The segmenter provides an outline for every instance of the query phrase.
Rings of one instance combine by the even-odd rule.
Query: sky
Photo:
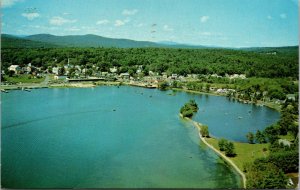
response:
[[[229,47],[267,47],[299,45],[299,25],[298,0],[1,0],[1,33],[17,35],[28,35],[44,33],[56,35],[76,35],[93,34],[113,38],[122,38],[143,41],[150,41],[159,42],[164,41],[198,45]]]

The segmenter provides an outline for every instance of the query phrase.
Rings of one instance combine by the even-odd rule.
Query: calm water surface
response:
[[[245,133],[262,129],[279,119],[279,114],[272,110],[262,107],[251,106],[229,101],[224,97],[189,94],[180,91],[170,96],[171,91],[162,92],[158,90],[121,86],[120,88],[114,87],[55,89],[42,89],[29,92],[21,91],[11,91],[7,94],[2,94],[2,136],[1,141],[2,147],[2,162],[1,175],[2,187],[11,188],[88,188],[111,187],[186,187],[209,188],[234,188],[241,187],[241,177],[214,153],[200,142],[196,129],[189,123],[180,119],[178,113],[181,106],[193,97],[201,108],[194,119],[209,126],[210,132],[215,136],[241,141],[245,141]]]

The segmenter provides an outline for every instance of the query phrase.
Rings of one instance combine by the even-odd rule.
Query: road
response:
[[[47,74],[44,81],[40,83],[41,86],[45,86],[48,85],[48,84],[50,80],[49,74],[48,76]]]

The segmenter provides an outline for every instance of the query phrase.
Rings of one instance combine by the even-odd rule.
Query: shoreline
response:
[[[97,83],[90,82],[70,83],[57,83],[42,85],[38,83],[25,83],[17,85],[0,85],[0,89],[1,91],[12,90],[16,90],[29,89],[50,88],[84,88],[95,87],[104,85],[113,86],[117,86],[124,85],[138,87],[153,89],[158,89],[157,86],[149,86],[145,85],[126,82],[118,82],[120,81],[112,82],[108,82],[102,81],[104,82],[95,82]],[[206,95],[221,96],[225,97],[225,95],[213,93],[211,92],[203,92],[185,89],[179,88],[170,88],[169,90],[181,91],[184,92],[198,94]],[[280,114],[281,110],[277,105],[276,105],[272,103],[260,101],[256,103],[252,102],[247,103],[250,104],[255,105],[257,106],[262,105],[275,110],[279,112]],[[240,102],[241,103],[245,104],[246,103]]]
[[[183,115],[181,114],[180,113],[180,117],[184,119],[186,119],[192,122],[194,126],[196,126],[198,128],[199,136],[200,140],[207,146],[220,156],[235,169],[238,174],[242,177],[243,187],[244,188],[246,189],[246,177],[245,175],[237,166],[231,159],[226,156],[220,151],[215,148],[206,141],[204,137],[202,137],[201,132],[201,126],[202,124],[195,121],[189,118],[181,116]]]
[[[281,113],[281,108],[277,107],[278,106],[272,103],[268,103],[260,101],[256,102],[258,103],[251,102],[247,103],[243,103],[241,100],[241,102],[237,99],[234,100],[240,102],[238,103],[253,105],[260,106],[264,106],[277,111],[280,113]],[[213,93],[211,92],[203,92],[191,90],[179,88],[171,88],[170,90],[180,91],[190,93],[205,95],[211,95],[215,96],[226,97],[225,95]]]

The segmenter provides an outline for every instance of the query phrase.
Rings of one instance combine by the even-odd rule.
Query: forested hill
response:
[[[1,48],[41,48],[45,47],[49,48],[60,47],[57,45],[45,42],[35,41],[30,40],[15,36],[6,34],[1,34]]]
[[[125,39],[119,39],[107,38],[100,36],[90,34],[86,35],[74,35],[62,36],[58,36],[47,34],[36,34],[38,35],[33,35],[25,37],[25,39],[28,39],[34,41],[44,42],[51,43],[67,47],[119,47],[124,48],[133,47],[131,48],[140,47],[153,47],[160,46],[160,45],[152,42],[142,41],[137,41]]]
[[[36,66],[48,67],[49,66],[66,65],[69,57],[71,65],[86,65],[88,69],[95,65],[101,71],[109,71],[110,67],[116,66],[119,68],[118,72],[124,72],[135,73],[139,65],[143,65],[143,72],[147,74],[149,70],[160,73],[165,72],[169,74],[176,73],[181,75],[192,74],[217,74],[223,76],[226,74],[245,74],[249,77],[267,77],[271,78],[282,77],[292,77],[298,80],[298,52],[294,51],[283,52],[274,54],[259,52],[225,49],[185,49],[163,48],[28,48],[24,48],[17,51],[13,49],[2,49],[2,61],[4,68],[12,64],[25,65],[23,64],[31,63]]]
[[[299,46],[287,46],[283,47],[258,47],[246,48],[242,48],[239,50],[250,51],[260,53],[272,54],[275,55],[279,53],[280,54],[284,54],[288,55],[297,54],[299,51]]]
[[[53,45],[61,47],[107,47],[130,48],[156,47],[181,48],[189,48],[193,49],[197,48],[202,48],[205,46],[197,46],[189,45],[174,43],[175,44],[158,43],[146,41],[138,41],[126,39],[120,39],[108,38],[96,35],[89,34],[87,35],[77,35],[57,36],[49,34],[39,34],[22,37],[18,37],[11,35],[4,34],[1,36],[2,44],[2,48],[14,48],[12,47],[20,48],[24,47],[25,48],[33,47],[53,47]]]

